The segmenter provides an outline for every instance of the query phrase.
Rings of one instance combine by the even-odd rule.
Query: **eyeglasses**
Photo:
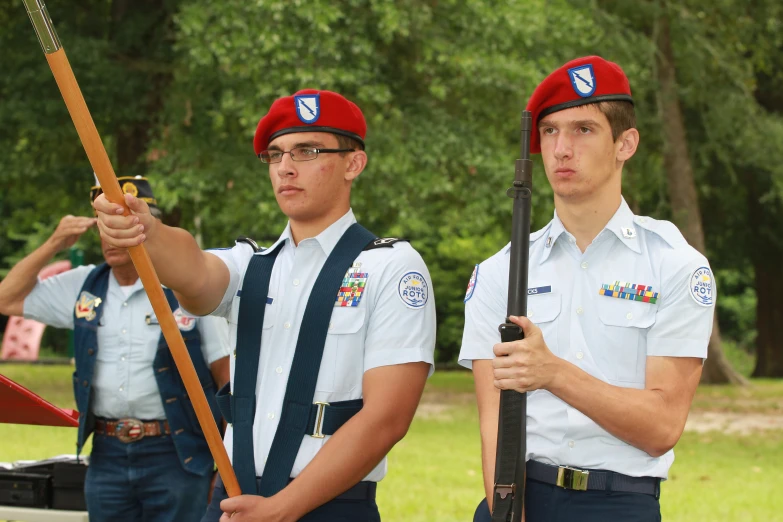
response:
[[[284,154],[290,154],[293,161],[301,162],[315,160],[320,153],[332,153],[351,152],[356,150],[352,148],[333,149],[309,147],[297,147],[288,151],[274,150],[264,150],[258,154],[259,159],[264,163],[268,164],[279,163],[281,162]]]

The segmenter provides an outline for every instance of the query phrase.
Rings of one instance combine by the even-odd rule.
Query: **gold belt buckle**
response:
[[[326,437],[322,432],[323,423],[325,412],[325,408],[330,405],[328,402],[315,402],[314,404],[318,406],[317,416],[312,437],[320,439]]]
[[[582,491],[586,491],[587,489],[589,475],[589,471],[586,471],[566,466],[559,466],[558,471],[556,485],[565,489],[568,489]]]
[[[130,418],[118,420],[115,430],[115,435],[121,442],[126,443],[134,442],[142,439],[145,435],[144,425],[141,420]]]

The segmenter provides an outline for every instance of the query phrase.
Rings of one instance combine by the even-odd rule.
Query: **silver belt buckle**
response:
[[[566,466],[559,466],[558,471],[556,485],[562,488],[580,491],[586,491],[587,489],[589,475],[589,471],[586,471]]]
[[[145,437],[144,425],[142,421],[133,418],[119,419],[115,429],[115,435],[121,442],[126,443],[134,442],[140,440]]]
[[[325,408],[330,405],[328,402],[315,402],[314,404],[318,406],[317,416],[314,428],[314,431],[311,437],[320,439],[325,438],[325,435],[322,433],[323,423],[325,412]]]

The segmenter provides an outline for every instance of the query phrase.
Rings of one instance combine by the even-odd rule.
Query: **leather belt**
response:
[[[660,478],[648,477],[633,477],[611,471],[603,470],[581,469],[565,466],[554,466],[531,460],[526,463],[527,478],[567,489],[581,491],[593,490],[638,493],[651,495],[658,499],[660,495]]]
[[[127,443],[138,441],[146,437],[169,435],[171,431],[167,420],[144,421],[132,418],[114,419],[96,419],[95,424],[95,434],[104,435],[111,437],[115,437],[122,442]]]
[[[352,487],[332,500],[373,500],[376,498],[377,484],[376,482],[366,481],[362,481]],[[257,478],[257,482],[260,484],[260,478]],[[293,479],[289,479],[289,484]]]

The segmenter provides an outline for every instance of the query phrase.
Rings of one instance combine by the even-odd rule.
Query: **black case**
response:
[[[36,508],[49,508],[51,501],[51,475],[45,473],[15,472],[2,470],[0,474],[0,504],[14,506]]]
[[[84,485],[88,466],[82,462],[70,461],[43,461],[7,471],[0,471],[0,504],[33,507],[43,507],[61,510],[67,510],[86,511],[86,503],[84,495]]]

